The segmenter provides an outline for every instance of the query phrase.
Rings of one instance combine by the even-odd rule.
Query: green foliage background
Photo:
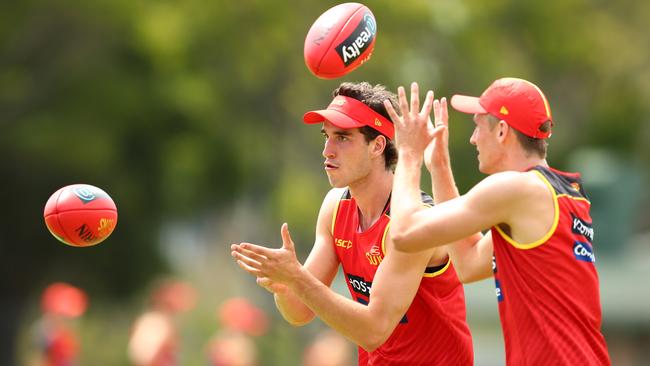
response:
[[[93,349],[98,358],[81,364],[125,364],[124,344],[129,322],[147,294],[150,282],[162,274],[186,276],[200,283],[199,288],[210,293],[205,315],[185,323],[198,345],[218,326],[200,320],[213,317],[210,307],[234,293],[263,298],[270,310],[269,298],[245,288],[255,287],[250,279],[237,279],[225,289],[215,285],[214,272],[183,272],[162,246],[170,226],[178,222],[211,234],[208,245],[230,276],[242,276],[227,258],[229,242],[244,240],[278,243],[280,223],[288,221],[304,258],[309,249],[318,206],[328,186],[320,165],[322,142],[317,128],[300,123],[303,112],[327,105],[331,92],[342,80],[379,82],[393,90],[414,80],[440,97],[456,93],[479,94],[495,78],[506,76],[524,77],[538,84],[548,95],[556,123],[548,160],[560,169],[571,168],[575,150],[599,150],[615,157],[612,164],[630,167],[621,174],[646,177],[650,163],[650,59],[647,21],[650,17],[649,1],[548,0],[544,1],[416,0],[366,2],[378,21],[378,38],[371,61],[339,80],[320,80],[310,75],[303,62],[303,38],[315,18],[337,2],[308,0],[283,2],[254,0],[224,1],[29,0],[4,3],[0,18],[0,192],[2,203],[0,271],[0,364],[15,364],[20,336],[36,313],[39,293],[47,283],[62,279],[89,290],[93,304],[83,333],[91,339],[98,333],[115,351]],[[105,244],[86,249],[68,248],[55,241],[43,226],[42,209],[49,195],[66,184],[85,183],[102,187],[115,199],[120,215],[117,230]],[[463,192],[480,180],[474,150],[467,142],[473,125],[468,117],[451,111],[451,150],[458,183]],[[270,364],[291,364],[300,349],[292,330],[280,324],[259,344]],[[626,233],[650,229],[649,217],[631,215],[647,197],[641,195],[620,211],[633,218]]]

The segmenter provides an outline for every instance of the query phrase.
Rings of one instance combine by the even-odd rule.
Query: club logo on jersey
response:
[[[501,302],[503,299],[503,295],[499,280],[497,279],[495,279],[495,287],[496,295],[498,302]]]
[[[381,262],[383,260],[383,256],[379,248],[379,246],[375,245],[371,247],[370,251],[369,251],[365,253],[366,257],[371,265],[376,266],[378,266]]]
[[[338,238],[336,238],[334,239],[336,247],[340,247],[346,249],[350,249],[352,246],[352,241],[350,240],[346,240]]]
[[[370,45],[373,41],[376,31],[376,24],[373,17],[369,14],[366,14],[355,30],[341,43],[336,48],[336,50],[346,67],[357,59]]]
[[[576,182],[572,182],[570,185],[576,192],[580,192],[580,184]]]
[[[593,243],[594,230],[591,223],[588,223],[571,213],[572,219],[572,232],[580,235],[584,237],[591,243]]]
[[[592,246],[588,243],[576,241],[574,244],[573,251],[574,255],[577,260],[594,263],[595,261],[595,257]]]
[[[372,281],[365,281],[363,277],[347,274],[348,283],[349,283],[354,292],[362,295],[369,299],[370,293],[372,285]]]

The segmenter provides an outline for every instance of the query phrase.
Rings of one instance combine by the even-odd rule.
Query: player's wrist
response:
[[[449,156],[447,155],[443,155],[445,156],[437,156],[428,161],[427,167],[430,172],[435,173],[450,170],[450,165],[451,167]]]
[[[286,279],[284,283],[288,288],[296,293],[300,293],[301,289],[308,285],[310,277],[313,277],[310,272],[301,265],[298,265],[295,269],[289,272]]]
[[[398,148],[398,163],[400,162],[414,164],[421,164],[423,161],[423,152],[413,148],[409,147],[404,147],[402,148]]]

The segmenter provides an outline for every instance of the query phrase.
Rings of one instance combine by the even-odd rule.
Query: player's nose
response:
[[[477,128],[474,129],[469,141],[472,145],[476,145],[477,132]]]
[[[335,155],[334,150],[328,139],[328,140],[325,141],[324,146],[322,153],[323,157],[328,158],[333,158]]]

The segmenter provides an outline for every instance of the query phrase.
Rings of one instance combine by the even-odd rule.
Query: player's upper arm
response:
[[[328,286],[330,286],[336,274],[339,264],[333,245],[332,224],[343,190],[334,188],[329,191],[322,203],[317,220],[314,245],[304,265],[315,277]]]
[[[409,224],[399,233],[395,233],[393,238],[396,248],[401,251],[413,252],[454,242],[503,222],[508,222],[513,208],[523,196],[522,191],[518,186],[524,178],[522,173],[515,172],[504,172],[491,175],[479,183],[464,195],[429,208],[423,209],[413,213],[409,219]]]

